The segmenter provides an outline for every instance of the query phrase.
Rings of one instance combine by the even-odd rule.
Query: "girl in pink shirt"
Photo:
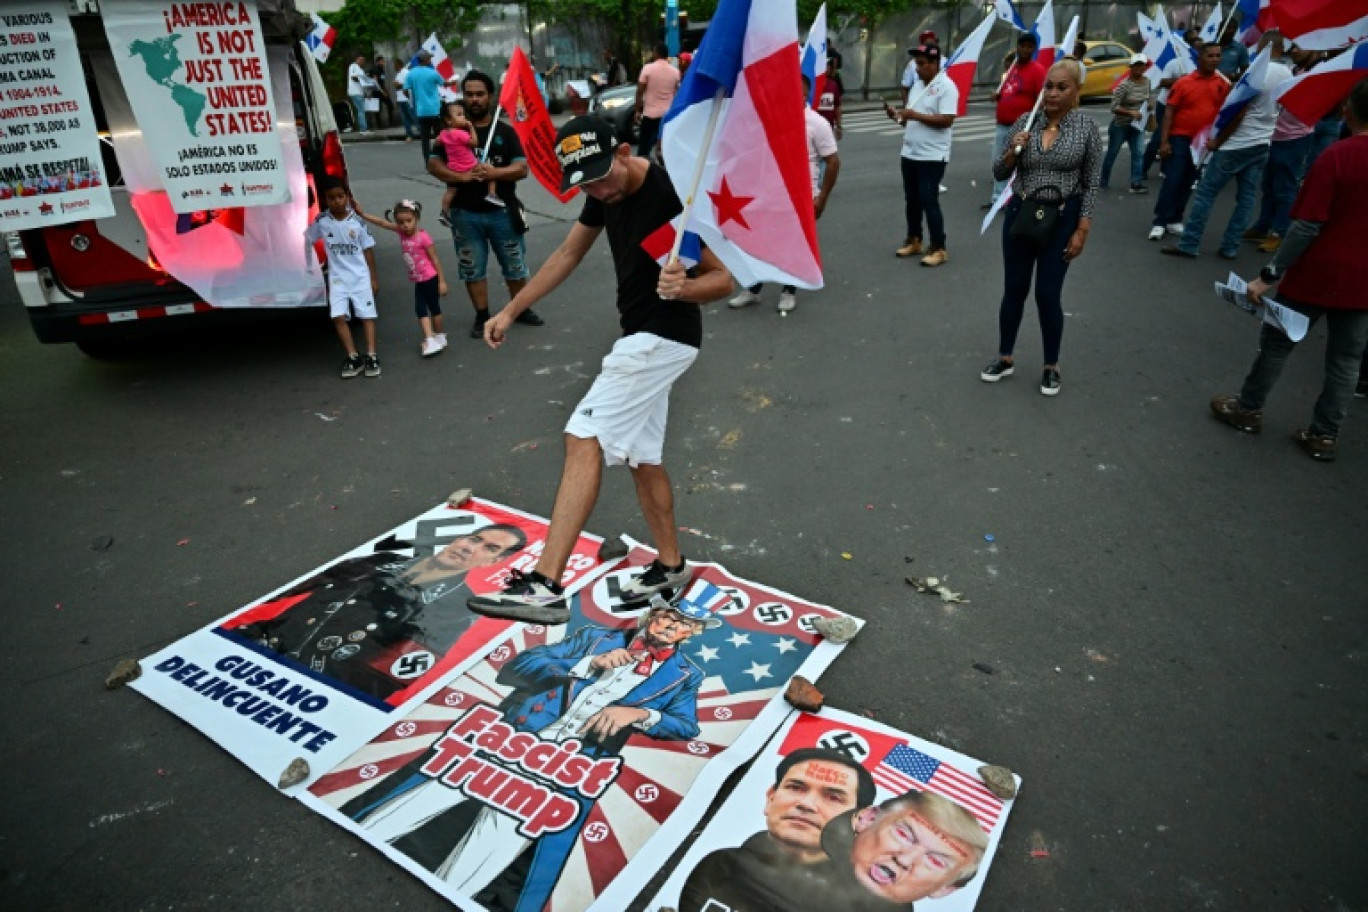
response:
[[[410,280],[415,286],[415,311],[423,333],[423,339],[420,350],[422,357],[431,357],[447,347],[439,298],[447,294],[448,288],[432,238],[419,226],[422,204],[408,199],[399,200],[386,214],[386,218],[378,218],[363,212],[359,203],[353,198],[353,208],[360,217],[374,226],[396,232],[399,236],[401,250]]]
[[[463,172],[474,170],[479,162],[475,151],[478,147],[475,130],[465,117],[460,103],[450,103],[445,106],[444,121],[446,128],[436,137],[443,145],[446,152],[448,166],[452,171]],[[439,222],[447,226],[447,215],[454,201],[457,191],[456,185],[448,185],[442,200]],[[502,208],[506,204],[496,195],[496,182],[491,180],[487,182],[485,202]]]

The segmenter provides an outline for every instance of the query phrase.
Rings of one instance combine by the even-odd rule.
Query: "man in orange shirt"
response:
[[[1213,42],[1201,49],[1196,71],[1178,79],[1169,94],[1160,131],[1159,155],[1164,162],[1164,178],[1155,206],[1149,240],[1160,240],[1166,229],[1170,234],[1181,235],[1183,215],[1197,171],[1191,148],[1195,138],[1214,123],[1232,84],[1216,70],[1221,58],[1221,47]]]

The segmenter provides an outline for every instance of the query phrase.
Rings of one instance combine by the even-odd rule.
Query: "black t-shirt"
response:
[[[495,127],[494,138],[489,148],[488,164],[494,167],[503,168],[516,161],[525,159],[525,153],[515,130],[501,119]],[[492,212],[500,208],[485,201],[486,187],[485,182],[471,181],[452,185],[458,189],[452,207],[474,212]],[[516,182],[501,180],[497,182],[497,194],[507,207],[517,206]],[[433,144],[430,155],[436,158],[444,165],[448,164],[445,146],[439,142]],[[480,152],[484,149],[489,136],[489,127],[474,127]]]
[[[644,241],[682,212],[683,207],[664,168],[651,162],[644,182],[637,191],[611,206],[587,196],[578,222],[589,227],[606,227],[617,279],[617,306],[624,336],[644,332],[697,348],[701,346],[702,330],[701,309],[697,303],[661,299],[656,290],[662,266],[642,247]]]

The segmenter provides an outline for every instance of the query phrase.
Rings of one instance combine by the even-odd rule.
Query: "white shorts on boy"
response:
[[[347,288],[333,287],[329,289],[330,316],[334,318],[341,317],[347,318],[354,316],[359,319],[377,319],[377,312],[373,294],[368,284],[363,287],[355,287]]]
[[[565,432],[578,438],[598,440],[607,465],[626,465],[661,464],[669,396],[673,384],[697,358],[699,349],[647,333],[637,333],[619,339],[603,361],[600,373],[566,425]]]

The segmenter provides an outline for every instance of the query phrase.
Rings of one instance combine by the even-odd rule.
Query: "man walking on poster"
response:
[[[623,587],[622,599],[631,602],[683,586],[691,576],[678,545],[671,482],[661,462],[670,389],[696,358],[702,339],[701,304],[725,297],[732,289],[732,276],[708,248],[701,249],[696,267],[687,270],[678,260],[663,268],[649,249],[666,234],[673,238],[672,222],[684,209],[664,168],[633,154],[628,144],[619,142],[610,124],[595,116],[579,116],[566,123],[558,133],[556,152],[564,172],[562,191],[582,187],[587,197],[579,218],[567,237],[526,286],[485,327],[486,342],[496,350],[519,315],[570,277],[606,227],[614,260],[622,337],[617,341],[585,398],[577,405],[565,430],[565,461],[544,550],[534,571],[514,574],[503,592],[470,599],[470,608],[478,614],[533,623],[562,624],[571,616],[560,582],[569,555],[597,500],[604,465],[629,464],[643,513],[659,557]]]

